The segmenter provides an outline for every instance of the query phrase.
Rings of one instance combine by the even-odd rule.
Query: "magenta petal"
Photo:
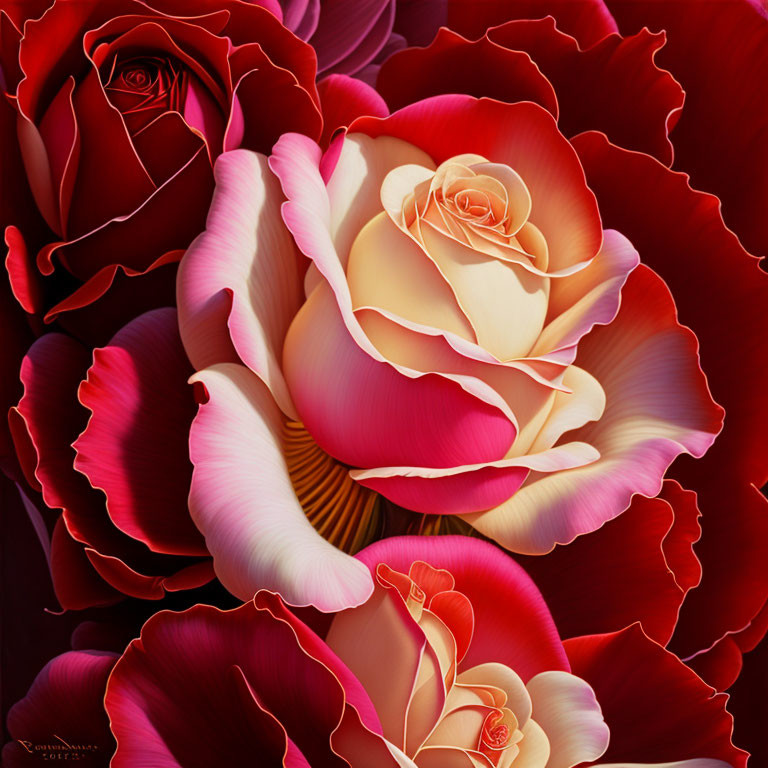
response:
[[[54,658],[40,671],[25,698],[15,704],[8,714],[8,728],[13,738],[19,740],[7,744],[3,749],[3,766],[14,768],[36,764],[42,760],[40,755],[31,755],[25,745],[58,743],[56,736],[73,745],[94,745],[95,751],[85,755],[85,765],[96,765],[95,757],[100,765],[106,765],[114,746],[107,716],[103,706],[103,700],[107,679],[117,658],[117,654],[95,651],[71,651]]]
[[[105,701],[119,746],[112,764],[116,768],[132,768],[137,765],[198,767],[221,765],[251,765],[255,754],[266,757],[266,765],[280,765],[286,748],[291,756],[290,766],[312,765],[342,768],[347,765],[331,748],[331,736],[345,717],[346,695],[337,675],[325,662],[312,656],[312,649],[320,651],[323,644],[294,617],[290,622],[250,603],[228,612],[200,605],[178,614],[163,611],[147,621],[140,639],[133,641],[112,673]],[[378,743],[379,737],[359,726],[361,736]],[[330,661],[330,650],[323,656]],[[276,614],[283,612],[273,605]]]
[[[525,680],[544,670],[570,670],[556,627],[543,598],[523,569],[501,550],[488,543],[462,536],[421,537],[408,536],[385,539],[366,547],[356,557],[366,564],[374,574],[378,563],[385,563],[395,570],[407,573],[412,563],[419,560],[452,573],[456,582],[455,589],[468,597],[472,604],[475,616],[475,634],[467,654],[460,665],[460,671],[487,662],[497,662],[505,664],[514,670]]]

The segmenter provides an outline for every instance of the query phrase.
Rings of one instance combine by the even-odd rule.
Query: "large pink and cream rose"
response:
[[[640,261],[630,241],[618,231],[603,229],[595,196],[587,185],[578,156],[547,111],[533,103],[509,104],[466,96],[438,96],[407,107],[387,118],[360,118],[323,153],[312,140],[294,133],[281,137],[269,158],[243,150],[223,156],[216,167],[217,189],[205,233],[189,248],[178,282],[180,330],[203,402],[190,434],[193,476],[189,507],[225,587],[245,600],[261,587],[280,591],[290,602],[333,610],[362,603],[374,587],[369,572],[335,547],[354,552],[376,528],[381,501],[422,514],[457,515],[511,551],[538,554],[596,529],[628,507],[632,494],[657,495],[667,466],[682,452],[701,457],[720,430],[723,412],[710,397],[693,334],[678,323],[674,303],[664,282]]]
[[[9,727],[17,741],[2,753],[9,768],[34,764],[24,746],[52,729],[70,744],[93,746],[84,756],[94,765],[193,768],[216,765],[290,766],[294,768],[374,768],[568,768],[586,763],[614,768],[653,765],[662,768],[745,768],[746,754],[730,743],[732,723],[725,701],[671,654],[649,639],[637,625],[615,633],[583,636],[562,643],[542,596],[522,569],[495,546],[465,537],[398,537],[368,547],[357,556],[376,584],[372,595],[363,605],[328,616],[313,610],[295,612],[273,593],[261,591],[254,600],[227,612],[201,604],[181,613],[163,611],[152,617],[119,658],[108,652],[71,652],[55,658],[38,677],[27,696],[10,712]]]

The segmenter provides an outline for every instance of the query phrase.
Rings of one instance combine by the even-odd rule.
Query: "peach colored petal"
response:
[[[429,737],[424,746],[448,746],[468,750],[476,750],[483,725],[487,717],[493,710],[492,706],[475,704],[454,709],[444,716]]]
[[[346,266],[349,251],[355,238],[364,225],[382,210],[380,191],[383,180],[392,169],[404,165],[413,164],[434,170],[435,166],[429,155],[413,145],[399,139],[388,137],[373,139],[365,135],[351,133],[344,138],[339,158],[327,184],[329,218],[328,224],[332,239],[342,264]]]
[[[242,365],[221,364],[197,373],[191,380],[203,384],[209,399],[201,407],[190,431],[190,456],[195,467],[190,492],[190,515],[205,537],[218,577],[227,589],[244,601],[260,589],[278,590],[291,605],[313,605],[323,611],[335,611],[362,603],[371,593],[373,584],[367,568],[331,545],[316,532],[307,519],[294,493],[282,452],[282,418],[276,403],[261,380]]]
[[[459,685],[476,686],[491,685],[504,691],[507,698],[505,706],[513,712],[517,718],[519,727],[523,728],[531,717],[532,705],[530,695],[522,680],[517,673],[505,665],[494,662],[488,662],[469,669],[461,673],[456,680]]]
[[[510,360],[528,355],[542,330],[547,310],[549,291],[549,280],[533,274],[519,265],[486,256],[439,232],[426,222],[421,229],[425,250],[451,285],[465,314],[469,317],[480,345],[500,360]]]
[[[546,671],[534,676],[526,685],[532,701],[532,717],[543,729],[549,742],[551,750],[547,768],[571,768],[581,763],[598,759],[607,749],[609,741],[609,729],[604,720],[593,690],[584,680],[563,671]]]
[[[426,643],[424,634],[410,615],[402,600],[383,587],[376,586],[371,598],[361,606],[338,613],[334,618],[326,637],[327,644],[342,660],[362,684],[373,703],[380,720],[385,738],[400,749],[404,748],[406,736],[406,720],[409,704],[419,672]],[[435,700],[432,713],[433,723],[437,721],[443,702]],[[424,700],[424,718],[427,707]]]
[[[546,553],[557,543],[569,543],[575,536],[594,530],[626,509],[634,492],[653,497],[659,492],[666,469],[677,455],[686,452],[698,458],[710,447],[722,425],[722,409],[713,402],[698,361],[697,341],[691,332],[677,323],[675,308],[665,284],[650,270],[642,265],[633,272],[624,289],[621,310],[612,324],[594,329],[579,345],[578,363],[598,380],[606,393],[606,410],[601,418],[568,435],[571,439],[588,441],[601,455],[600,461],[566,472],[544,476],[532,473],[514,497],[493,510],[468,517],[466,521],[510,550],[531,554]]]
[[[647,763],[596,763],[594,768],[732,768],[731,764],[725,762],[717,759],[705,758],[696,758],[679,761],[649,764]]]
[[[417,755],[415,765],[419,768],[492,768],[490,761],[479,752],[469,752],[464,749],[444,746],[423,748]]]
[[[388,749],[396,761],[399,768],[418,768],[414,762],[398,748],[396,746],[385,740],[385,744]]]
[[[568,367],[562,381],[572,392],[557,391],[554,395],[554,402],[545,422],[529,449],[531,453],[537,453],[553,446],[565,433],[600,419],[605,410],[606,398],[603,388],[595,377],[575,365]]]
[[[347,268],[347,278],[354,309],[367,306],[381,308],[410,321],[450,332],[470,341],[476,340],[471,324],[461,309],[450,286],[434,263],[412,239],[397,228],[385,213],[379,213],[363,227],[352,245]]]
[[[532,718],[522,729],[523,739],[518,743],[519,753],[511,765],[515,768],[549,768],[550,746],[545,730]],[[501,768],[509,768],[509,763],[505,766],[502,762]]]
[[[425,99],[404,108],[385,119],[360,118],[350,127],[371,136],[389,135],[416,142],[438,163],[468,151],[479,154],[492,162],[508,165],[523,179],[532,199],[530,221],[541,230],[550,247],[550,271],[557,272],[568,267],[587,264],[599,250],[602,235],[599,214],[595,197],[586,184],[583,170],[573,148],[559,131],[555,120],[546,110],[530,102],[510,104],[486,98],[476,99],[467,95],[447,94]]]
[[[570,276],[552,281],[551,286],[547,322],[532,351],[533,356],[576,344],[595,324],[606,324],[612,321],[619,309],[621,290],[631,272],[639,262],[639,257],[632,245],[624,236],[613,230],[606,230],[602,247],[593,261],[584,269]]]
[[[281,221],[280,209],[283,199],[278,182],[269,170],[265,156],[245,150],[235,150],[221,156],[215,165],[216,187],[205,230],[189,247],[180,266],[177,281],[180,330],[185,349],[194,367],[199,370],[217,363],[242,361],[267,384],[284,413],[295,419],[295,411],[281,371],[280,358],[285,333],[302,300],[298,256],[290,234]]]
[[[407,710],[405,737],[405,752],[413,755],[432,731],[444,707],[446,691],[437,654],[431,643],[427,642],[422,655],[417,676]]]

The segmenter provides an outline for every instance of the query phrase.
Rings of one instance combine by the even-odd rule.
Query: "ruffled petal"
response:
[[[603,763],[648,763],[709,758],[737,768],[745,768],[747,754],[733,745],[730,739],[734,721],[725,708],[726,696],[717,694],[675,656],[647,638],[637,624],[612,634],[586,636],[565,641],[573,673],[592,685],[611,733],[610,745],[603,758]]]
[[[683,658],[709,647],[727,632],[739,631],[749,623],[764,604],[768,581],[764,558],[752,542],[768,539],[768,503],[758,489],[768,480],[768,442],[764,439],[768,422],[768,401],[765,397],[768,357],[764,354],[765,328],[768,324],[768,277],[723,223],[718,199],[692,189],[687,176],[670,171],[652,158],[615,147],[599,134],[589,133],[573,139],[593,189],[597,192],[606,224],[628,235],[644,261],[662,276],[675,297],[681,321],[693,329],[699,341],[701,360],[715,399],[725,407],[727,415],[722,433],[704,460],[680,463],[673,473],[684,486],[698,492],[703,519],[702,541],[696,546],[704,571],[702,585],[686,597],[672,647]],[[726,164],[733,179],[741,178],[731,162]],[[645,11],[659,11],[662,5],[642,4]],[[725,558],[729,567],[720,566]]]
[[[207,555],[199,532],[188,517],[187,500],[192,467],[188,462],[188,433],[195,411],[194,399],[185,384],[192,372],[179,339],[175,309],[161,309],[142,315],[119,332],[106,348],[94,350],[94,361],[79,391],[80,402],[92,412],[86,428],[73,445],[77,455],[73,465],[90,479],[92,486],[104,490],[109,517],[125,533],[146,543],[151,549],[169,554]]]
[[[698,346],[692,333],[677,323],[675,309],[666,286],[645,266],[634,271],[622,294],[622,308],[613,324],[593,330],[580,344],[577,362],[598,380],[606,393],[606,409],[601,419],[573,433],[570,437],[588,442],[599,451],[601,459],[585,467],[544,477],[532,475],[510,501],[491,511],[467,517],[468,522],[509,549],[528,554],[548,552],[556,543],[568,543],[578,535],[592,531],[627,508],[634,492],[653,497],[659,492],[665,471],[676,456],[685,451],[698,458],[710,447],[721,427],[723,410],[713,402],[698,362]],[[588,496],[588,506],[579,502]]]

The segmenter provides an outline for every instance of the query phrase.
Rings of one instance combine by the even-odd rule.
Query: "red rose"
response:
[[[282,133],[293,129],[318,138],[322,125],[315,85],[315,57],[312,49],[281,26],[279,5],[273,0],[255,3],[160,0],[152,2],[88,2],[14,5],[0,15],[2,83],[6,92],[0,101],[0,137],[4,156],[0,224],[6,233],[8,283],[3,301],[3,405],[16,404],[9,417],[13,443],[2,429],[3,468],[27,485],[27,493],[64,512],[53,530],[51,567],[61,606],[70,608],[115,601],[125,594],[157,600],[170,590],[194,586],[212,578],[205,547],[185,508],[191,468],[187,459],[186,436],[195,408],[186,380],[190,371],[178,338],[174,305],[176,266],[189,242],[203,229],[214,185],[213,164],[221,152],[241,146],[267,152]]]

